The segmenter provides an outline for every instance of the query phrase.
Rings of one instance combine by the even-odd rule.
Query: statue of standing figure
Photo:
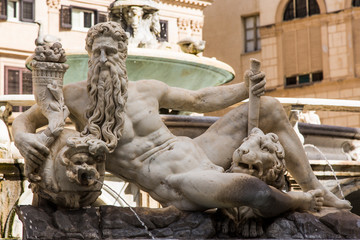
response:
[[[115,21],[121,23],[123,28],[128,35],[128,41],[129,47],[150,48],[154,48],[158,47],[158,43],[157,36],[158,38],[161,30],[160,27],[159,10],[156,6],[155,2],[148,0],[115,0],[110,6],[110,20]]]
[[[194,91],[169,86],[157,80],[144,80],[128,83],[125,64],[127,53],[127,35],[119,23],[114,22],[98,23],[90,29],[86,38],[86,49],[89,55],[89,69],[87,81],[79,82],[64,86],[63,91],[65,104],[70,112],[69,116],[82,136],[90,136],[103,142],[107,148],[105,164],[106,170],[125,180],[136,184],[164,206],[174,206],[181,210],[198,211],[214,208],[231,208],[245,206],[255,210],[257,215],[263,217],[273,217],[290,210],[303,210],[318,211],[323,205],[339,208],[351,208],[349,202],[339,199],[321,184],[312,171],[304,150],[281,105],[275,98],[262,96],[259,105],[259,128],[265,133],[274,132],[284,148],[286,168],[302,188],[303,192],[284,192],[267,184],[256,176],[241,171],[225,172],[232,166],[232,156],[242,143],[243,139],[248,136],[248,104],[242,104],[225,115],[216,122],[204,133],[194,139],[173,135],[163,122],[159,113],[160,108],[197,112],[209,112],[223,109],[248,98],[250,93],[256,96],[264,95],[266,81],[264,72],[245,72],[244,82],[231,85],[210,87]],[[42,112],[40,106],[36,104],[14,120],[13,131],[16,145],[25,159],[26,164],[41,166],[51,152],[36,136],[36,130],[49,122]],[[275,154],[269,143],[257,151],[257,155],[266,154],[270,156]],[[252,172],[260,172],[261,167],[257,164],[248,165]],[[241,154],[254,153],[249,149],[243,149]],[[249,89],[249,81],[259,82]],[[247,165],[237,164],[243,167]]]

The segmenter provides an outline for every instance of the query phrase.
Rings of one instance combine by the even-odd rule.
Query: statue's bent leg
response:
[[[170,187],[176,189],[182,197],[182,201],[171,203],[182,210],[200,210],[214,208],[229,208],[234,207],[247,206],[257,210],[257,213],[264,217],[271,217],[276,216],[286,211],[299,208],[303,199],[299,198],[295,199],[288,195],[272,187],[270,187],[262,181],[249,175],[237,173],[222,173],[217,171],[207,170],[194,170],[189,172],[180,174],[176,174],[168,177],[166,181]],[[190,208],[195,206],[187,203],[189,202],[196,203],[199,208]]]
[[[350,204],[346,201],[340,200],[322,185],[314,175],[303,147],[300,141],[288,120],[287,116],[280,102],[271,97],[262,97],[260,107],[260,120],[259,127],[265,133],[272,132],[278,135],[280,142],[284,148],[286,165],[288,170],[304,191],[308,191],[314,189],[322,189],[325,191],[324,202],[324,206],[331,206],[339,208],[349,208]],[[231,158],[234,150],[241,145],[242,140],[247,136],[247,120],[248,104],[243,104],[229,112],[215,123],[202,135],[195,139],[205,152],[211,161],[227,169],[231,163]]]
[[[284,148],[285,154],[286,167],[296,181],[301,187],[303,191],[307,191],[316,189],[320,189],[324,191],[324,206],[329,206],[339,208],[351,208],[350,203],[347,201],[341,200],[337,197],[321,184],[313,172],[302,144],[299,139],[288,120],[287,116],[281,104],[276,99],[269,97],[262,97],[260,112],[260,128],[265,132],[272,132],[278,135],[280,142]]]
[[[227,113],[213,124],[207,131],[198,137],[194,139],[197,143],[205,152],[209,159],[215,164],[221,166],[225,169],[229,168],[231,164],[233,152],[241,145],[243,139],[247,136],[247,132],[248,104],[243,104]]]

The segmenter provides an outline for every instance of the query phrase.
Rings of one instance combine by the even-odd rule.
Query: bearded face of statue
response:
[[[133,28],[134,33],[136,33],[139,27],[143,14],[144,13],[142,8],[140,7],[135,6],[131,6],[127,14],[126,19],[127,23]]]
[[[123,126],[123,120],[124,108],[127,96],[127,80],[125,64],[125,57],[123,53],[126,49],[126,45],[121,42],[115,40],[109,36],[100,36],[94,39],[90,53],[89,69],[88,76],[88,93],[91,100],[91,103],[87,111],[88,124],[82,135],[91,135],[98,139],[102,139],[107,145],[111,153],[117,145],[117,140],[120,138]]]

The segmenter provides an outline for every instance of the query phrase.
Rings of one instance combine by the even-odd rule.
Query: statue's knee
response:
[[[286,116],[286,115],[282,105],[276,98],[265,96],[264,95],[261,99],[261,108],[263,116],[263,117],[267,117],[274,121],[275,122],[282,122],[280,121],[287,117]]]
[[[281,108],[282,110],[282,106],[281,104],[276,98],[268,96],[264,96],[262,97],[261,98],[261,103],[262,107],[264,107],[266,109],[274,109]]]

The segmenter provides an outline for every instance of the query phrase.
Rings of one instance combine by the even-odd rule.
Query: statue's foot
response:
[[[315,212],[316,211],[320,211],[321,207],[323,206],[324,198],[324,191],[320,189],[314,189],[316,190],[311,190],[305,193],[307,196],[304,200],[304,204],[305,208],[304,209]]]
[[[316,190],[311,190],[307,192],[303,192],[291,191],[287,193],[292,199],[292,200],[295,204],[294,209],[301,210],[313,211],[314,212],[319,211],[323,205],[324,200],[323,195],[324,197],[324,191],[321,189],[314,189]]]
[[[351,203],[349,201],[340,199],[328,190],[326,188],[324,196],[324,200],[323,205],[327,207],[332,207],[340,209],[348,209],[348,210],[352,209]]]

